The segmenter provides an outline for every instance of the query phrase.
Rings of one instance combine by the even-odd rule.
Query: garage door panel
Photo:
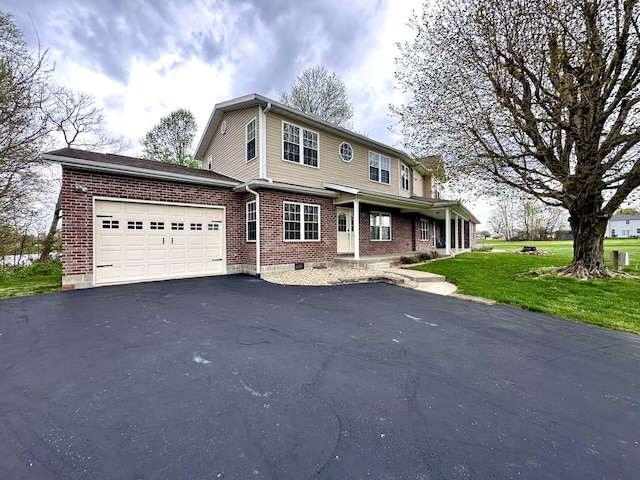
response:
[[[137,250],[131,249],[125,250],[125,262],[145,262],[148,258],[146,250],[142,249]]]
[[[96,258],[98,265],[107,264],[119,263],[123,262],[124,258],[124,254],[122,250],[118,249],[119,250],[104,250],[99,253]]]
[[[224,238],[224,210],[220,208],[190,207],[176,205],[96,200],[95,208],[96,222],[95,256],[96,260],[96,283],[124,283],[128,282],[202,275],[211,275],[224,273]]]

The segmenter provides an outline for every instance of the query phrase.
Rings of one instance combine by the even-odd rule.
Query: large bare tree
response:
[[[39,160],[38,155],[48,132],[46,119],[42,112],[41,107],[46,97],[46,91],[51,70],[47,65],[46,52],[29,52],[21,32],[14,23],[10,15],[0,11],[0,224],[15,220],[14,216],[25,210],[24,205],[31,203],[34,193],[40,190]]]
[[[638,0],[440,0],[434,8],[425,7],[423,14],[411,21],[416,33],[415,42],[402,46],[396,75],[403,88],[413,96],[408,104],[392,109],[399,117],[407,146],[418,153],[442,152],[461,176],[472,179],[484,188],[514,187],[551,205],[563,206],[567,211],[575,239],[572,263],[558,272],[583,278],[608,274],[603,258],[603,241],[608,219],[640,184],[640,41]]]
[[[323,65],[306,68],[296,79],[288,92],[282,92],[280,96],[281,102],[298,110],[318,116],[324,120],[345,128],[352,128],[353,109],[348,97],[346,87],[340,76],[335,73],[330,74]]]
[[[96,151],[107,151],[111,153],[119,153],[132,147],[131,142],[123,136],[114,134],[105,128],[106,121],[103,111],[94,97],[88,93],[73,90],[65,86],[52,84],[46,96],[47,100],[43,105],[43,112],[48,122],[51,133],[50,141],[54,145],[63,145],[70,148],[74,147]],[[61,210],[61,191],[59,191],[53,214],[52,222],[44,239],[40,256],[41,261],[46,260],[50,255],[58,228]]]

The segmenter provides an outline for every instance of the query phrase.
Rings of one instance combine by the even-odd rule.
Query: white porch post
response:
[[[450,256],[451,253],[451,215],[450,208],[446,207],[445,210],[445,253]]]
[[[359,218],[360,217],[359,210],[359,200],[354,199],[353,205],[354,223],[353,227],[354,243],[354,259],[359,261],[360,255],[360,250],[359,246],[360,234],[359,229],[360,231]]]
[[[460,219],[457,213],[455,215],[455,253],[458,254],[459,252],[459,229]]]

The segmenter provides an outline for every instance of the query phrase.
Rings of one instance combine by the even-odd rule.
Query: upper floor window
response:
[[[625,221],[625,225],[626,223],[628,225],[630,222],[627,218]]]
[[[319,205],[308,204],[289,202],[284,202],[284,240],[319,240]]]
[[[256,120],[254,117],[246,126],[246,161],[248,162],[256,157]]]
[[[317,133],[305,129],[285,122],[283,122],[283,159],[291,162],[300,163],[318,168],[319,150],[319,137]],[[302,156],[301,153],[301,138],[302,140]]]
[[[382,183],[389,184],[390,180],[390,159],[387,157],[373,152],[369,152],[369,176],[370,180]]]
[[[401,188],[406,191],[410,190],[409,189],[409,177],[410,171],[408,166],[404,164],[401,164]]]
[[[353,150],[350,144],[345,142],[342,142],[339,148],[339,152],[340,156],[343,161],[348,163],[352,161],[353,155]]]

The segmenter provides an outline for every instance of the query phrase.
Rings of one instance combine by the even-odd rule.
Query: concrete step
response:
[[[426,272],[413,270],[398,268],[388,268],[384,270],[386,272],[401,276],[409,279],[419,284],[421,283],[438,282],[446,282],[446,277],[442,275]]]
[[[369,270],[384,270],[389,269],[391,265],[390,262],[384,261],[377,261],[379,262],[375,262],[367,263],[366,268]]]

